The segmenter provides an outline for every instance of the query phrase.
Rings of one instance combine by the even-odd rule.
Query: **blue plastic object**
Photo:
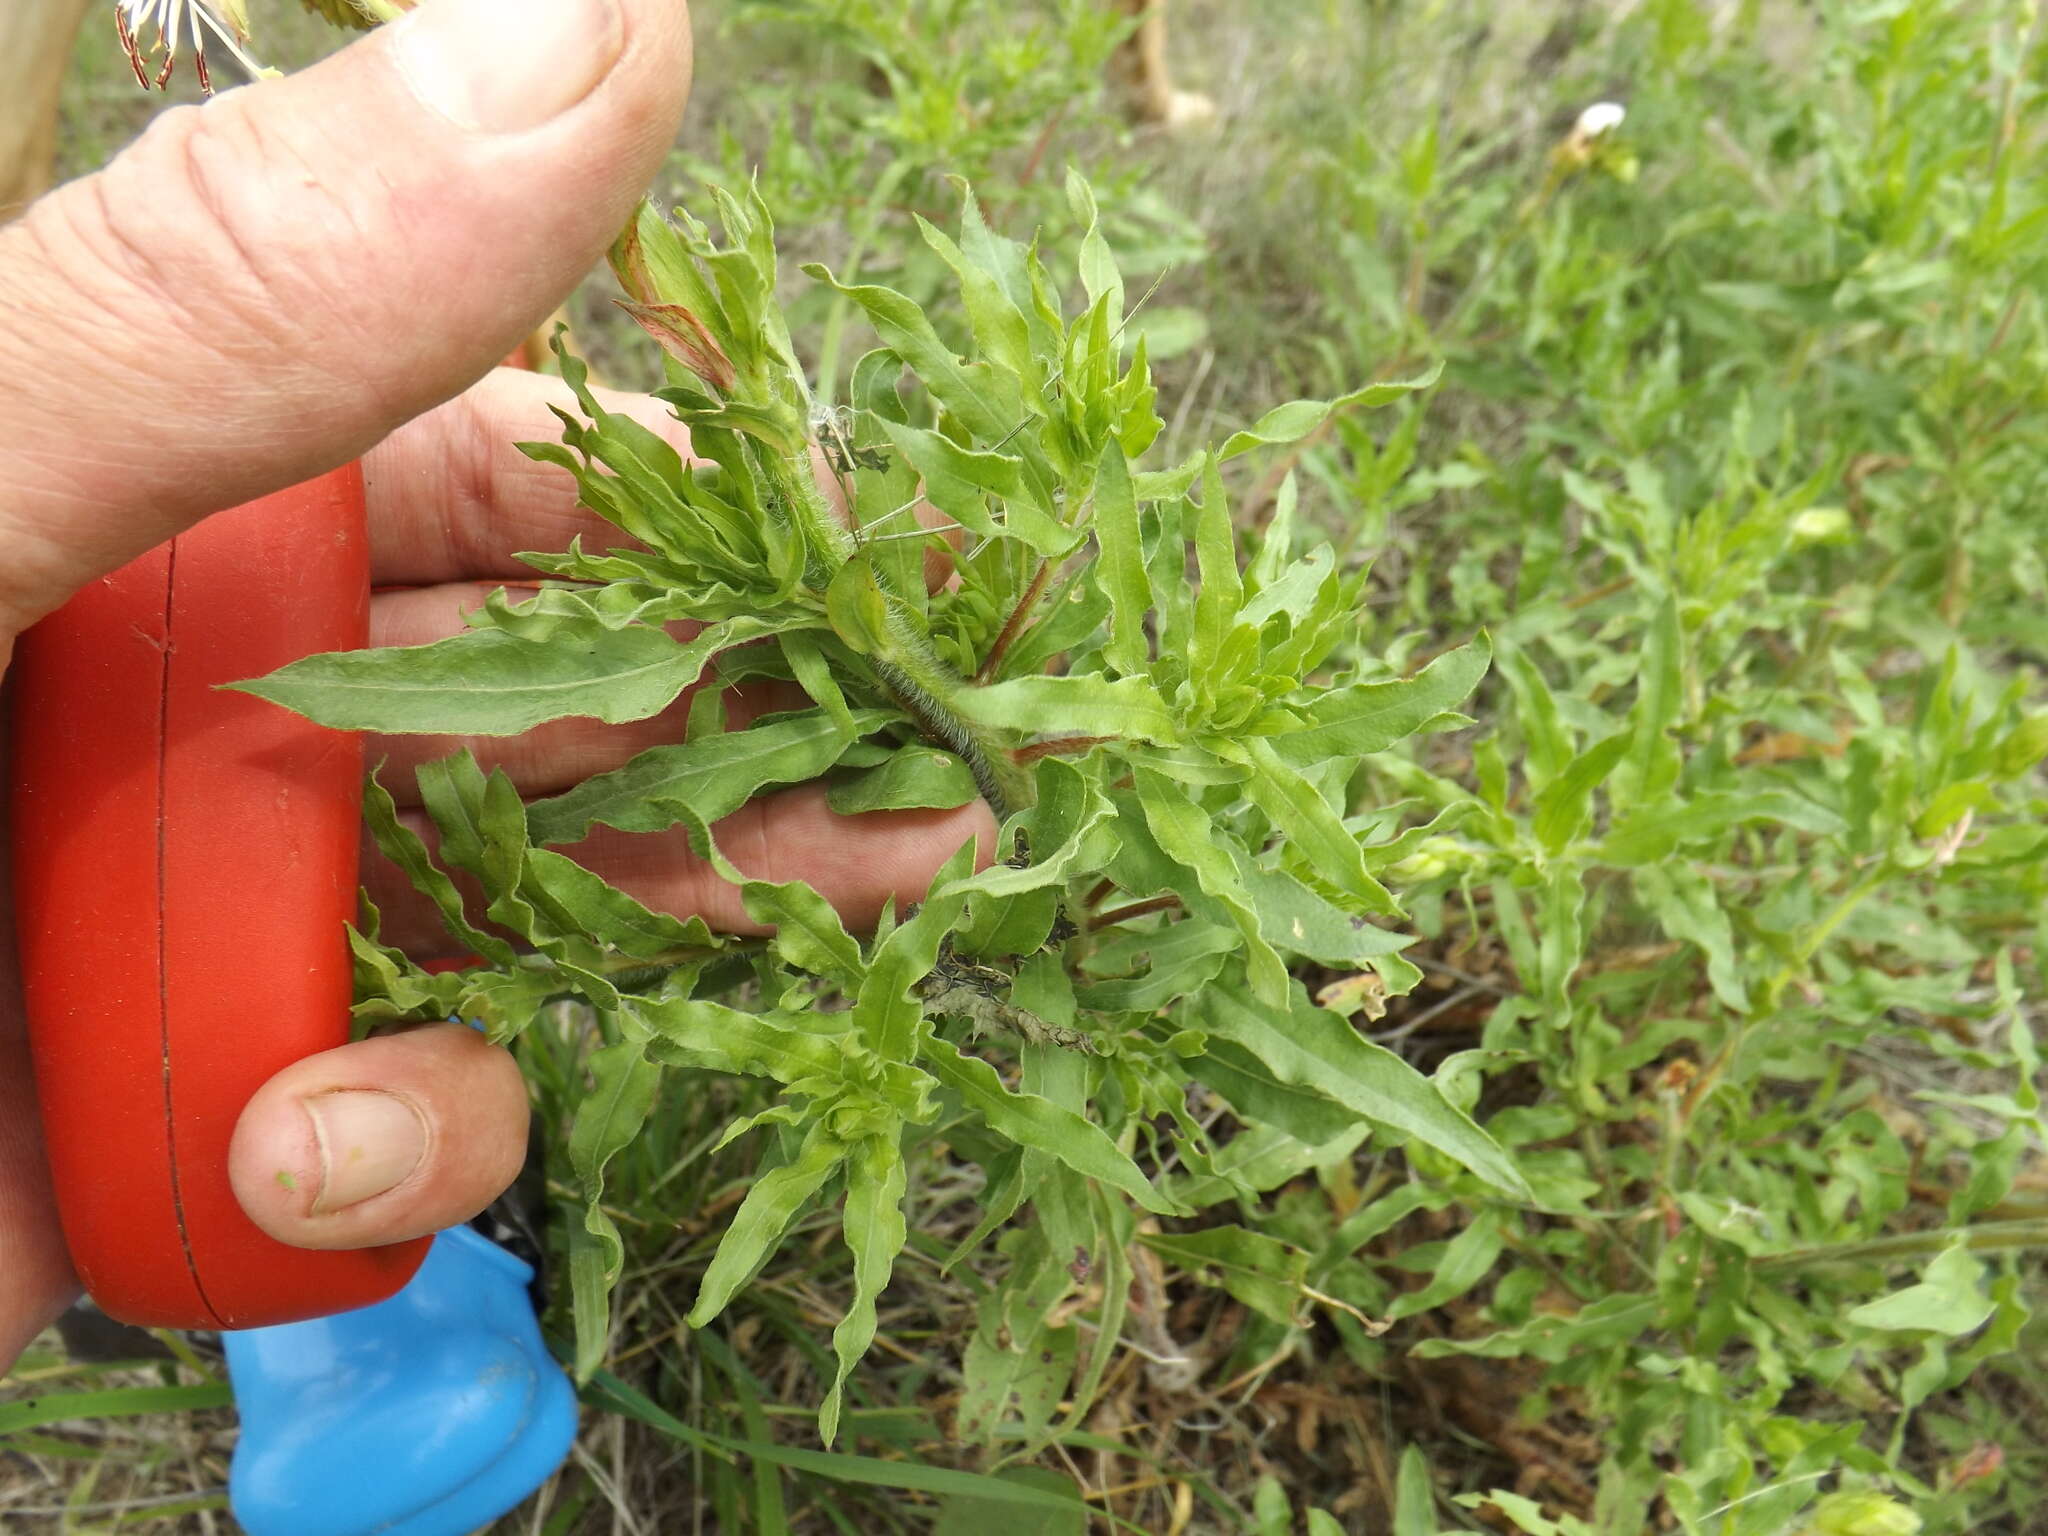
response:
[[[465,1536],[513,1508],[559,1467],[575,1437],[576,1402],[569,1380],[544,1347],[527,1290],[533,1273],[525,1263],[466,1226],[441,1231],[413,1281],[387,1301],[322,1319],[221,1334],[243,1426],[229,1478],[232,1512],[251,1536]]]

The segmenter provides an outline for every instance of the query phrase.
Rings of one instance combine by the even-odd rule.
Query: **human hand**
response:
[[[559,302],[600,253],[665,155],[686,96],[691,48],[683,0],[435,0],[313,69],[168,113],[104,172],[53,192],[0,235],[0,288],[11,312],[0,355],[0,669],[17,635],[80,587],[205,516],[364,455],[376,583],[390,588],[372,603],[372,643],[413,643],[451,633],[490,586],[528,574],[510,554],[610,531],[575,509],[569,478],[517,455],[514,439],[553,436],[548,381],[500,370],[458,397]],[[252,1219],[300,1247],[347,1247],[399,1241],[466,1219],[509,1183],[524,1156],[527,1097],[512,1058],[459,1025],[370,1039],[294,1064],[261,1089],[238,1124],[230,1173]],[[740,812],[723,840],[743,869],[772,879],[808,878],[859,921],[893,895],[914,895],[953,847],[988,826],[985,809],[836,820],[816,792],[797,789]],[[0,1367],[76,1294],[41,1157],[12,957],[0,964]],[[677,712],[621,728],[574,720],[474,748],[532,794],[548,793],[679,731]],[[743,927],[735,895],[695,862],[680,838],[616,836],[572,851],[650,905]],[[402,791],[410,766],[457,743],[408,737],[369,745]],[[391,938],[410,931],[404,902],[381,888]],[[679,436],[654,402],[616,403]],[[330,1179],[322,1148],[362,1149]]]

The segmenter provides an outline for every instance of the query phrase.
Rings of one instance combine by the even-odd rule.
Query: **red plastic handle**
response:
[[[362,766],[359,741],[217,684],[260,675],[310,652],[359,647],[367,641],[368,563],[361,475],[355,465],[213,518],[90,587],[23,637],[14,660],[13,856],[21,961],[46,1144],[69,1248],[79,1276],[104,1311],[127,1321],[162,1326],[243,1328],[322,1315],[378,1301],[406,1283],[430,1240],[349,1252],[308,1251],[276,1243],[247,1220],[229,1186],[226,1155],[236,1119],[256,1088],[286,1064],[347,1041],[352,971],[342,928],[355,908]]]

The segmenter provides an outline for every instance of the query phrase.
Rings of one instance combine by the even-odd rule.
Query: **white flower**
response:
[[[177,59],[181,33],[189,33],[196,72],[202,91],[210,95],[212,90],[205,53],[210,40],[219,43],[254,78],[270,73],[250,56],[245,47],[249,37],[244,0],[115,0],[117,25],[122,45],[143,88],[164,88],[173,72]],[[162,62],[153,79],[145,62],[145,43],[149,59],[162,52]],[[153,40],[145,35],[153,29]]]
[[[1575,125],[1574,136],[1585,141],[1596,139],[1612,131],[1622,123],[1626,115],[1626,106],[1616,102],[1604,101],[1590,105],[1580,115]]]
[[[1841,540],[1853,532],[1853,523],[1848,511],[1840,507],[1825,506],[1804,509],[1791,520],[1790,531],[1794,542],[1801,545]]]

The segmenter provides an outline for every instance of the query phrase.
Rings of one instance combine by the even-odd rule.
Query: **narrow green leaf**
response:
[[[1388,1318],[1395,1321],[1434,1309],[1472,1289],[1491,1272],[1506,1242],[1502,1220],[1498,1211],[1485,1211],[1448,1243],[1428,1282],[1420,1289],[1400,1295],[1388,1311]]]
[[[786,1085],[803,1080],[833,1079],[858,1062],[850,1062],[841,1039],[801,1027],[790,1017],[748,1013],[705,999],[628,997],[625,1005],[634,1018],[652,1034],[648,1054],[665,1064],[738,1075],[765,1077]]]
[[[498,629],[473,630],[419,647],[390,647],[308,656],[260,679],[227,685],[277,703],[335,729],[383,732],[512,736],[559,717],[588,716],[614,725],[655,715],[700,676],[712,657],[723,649],[816,620],[794,614],[774,621],[742,617],[709,626],[689,643],[677,642],[659,627],[635,626],[614,629],[594,620],[559,625],[545,641],[522,638]]]
[[[885,344],[902,358],[946,409],[959,418],[979,441],[994,443],[1002,439],[1015,421],[1015,409],[1007,410],[988,368],[964,364],[941,339],[921,309],[904,295],[879,285],[841,284],[822,263],[805,264],[803,272],[853,300],[864,312]]]
[[[857,734],[854,718],[815,631],[789,631],[779,637],[779,645],[795,679],[809,697],[850,737]],[[696,708],[707,700],[708,689],[692,699],[691,727],[686,736],[693,739],[701,733],[696,729]],[[716,718],[718,729],[723,730],[723,701],[713,696],[707,707]]]
[[[699,1293],[687,1319],[692,1328],[702,1328],[718,1315],[780,1240],[785,1231],[840,1164],[845,1148],[820,1122],[811,1127],[795,1160],[768,1169],[756,1178],[734,1216],[701,1282]]]
[[[846,816],[880,810],[949,809],[970,803],[978,793],[971,771],[959,757],[926,745],[913,743],[896,749],[877,765],[830,784],[826,802],[832,811]]]
[[[1113,255],[1101,231],[1097,205],[1091,188],[1079,172],[1069,167],[1064,190],[1075,219],[1083,228],[1078,265],[1086,295],[1091,305],[1106,295],[1109,299],[1108,311],[1113,322],[1121,320],[1124,308],[1124,286]]]
[[[751,880],[742,889],[742,900],[751,919],[773,928],[772,945],[777,955],[794,968],[829,979],[849,989],[857,987],[867,972],[859,944],[847,933],[836,911],[811,886],[800,881],[777,884]]]
[[[1413,1352],[1424,1357],[1455,1355],[1509,1359],[1524,1357],[1554,1364],[1570,1358],[1631,1340],[1657,1324],[1662,1308],[1655,1296],[1628,1293],[1605,1296],[1571,1313],[1540,1313],[1516,1327],[1472,1339],[1430,1339],[1419,1342]]]
[[[1094,675],[1026,676],[981,687],[962,688],[950,702],[959,713],[977,724],[1039,736],[1102,736],[1174,744],[1179,737],[1171,714],[1149,680],[1135,676],[1109,680]]]
[[[685,1444],[723,1458],[743,1456],[785,1466],[824,1480],[901,1489],[932,1495],[973,1497],[1004,1505],[1028,1506],[1052,1510],[1089,1512],[1089,1505],[1035,1486],[980,1474],[900,1459],[884,1459],[787,1446],[772,1442],[742,1441],[693,1429],[615,1376],[600,1371],[585,1394],[591,1401],[622,1413]]]
[[[1331,965],[1352,966],[1368,964],[1397,953],[1415,942],[1413,936],[1389,931],[1356,914],[1343,911],[1284,871],[1240,867],[1240,874],[1258,912],[1262,931],[1277,949]]]
[[[1192,522],[1199,577],[1194,609],[1194,627],[1189,659],[1190,672],[1206,698],[1213,698],[1226,646],[1243,604],[1243,585],[1236,561],[1236,539],[1215,457],[1204,464],[1202,503],[1188,509],[1187,520]]]
[[[114,1388],[91,1391],[29,1395],[0,1405],[0,1435],[9,1435],[48,1424],[127,1417],[171,1415],[229,1406],[234,1399],[229,1383],[222,1381],[190,1385]]]
[[[1149,659],[1145,620],[1151,606],[1151,592],[1145,568],[1137,512],[1129,471],[1120,445],[1112,438],[1105,446],[1096,477],[1094,522],[1100,557],[1101,583],[1110,598],[1112,635],[1104,653],[1112,665],[1127,677],[1145,672]]]
[[[899,925],[875,945],[868,973],[860,988],[852,1014],[853,1027],[870,1048],[885,1061],[899,1063],[912,1061],[924,1012],[922,998],[912,990],[932,972],[940,952],[965,903],[965,896],[942,876],[913,917]]]
[[[1253,736],[1242,744],[1255,770],[1247,786],[1250,795],[1285,838],[1290,849],[1305,859],[1318,875],[1372,912],[1393,916],[1400,911],[1399,904],[1367,869],[1359,842],[1312,784],[1286,762],[1267,740]]]
[[[1634,713],[1634,737],[1631,753],[1636,797],[1651,804],[1662,800],[1676,784],[1682,764],[1680,754],[1668,733],[1679,717],[1683,703],[1682,681],[1684,636],[1675,595],[1667,594],[1646,634],[1638,670],[1638,698]]]
[[[1382,751],[1466,699],[1486,672],[1491,656],[1490,643],[1483,634],[1477,641],[1439,656],[1413,677],[1391,682],[1356,684],[1327,693],[1309,709],[1306,729],[1276,738],[1274,749],[1298,768],[1312,767],[1331,758],[1351,759]]]
[[[680,807],[707,824],[735,811],[764,786],[805,781],[829,770],[851,738],[824,710],[779,719],[759,726],[641,752],[620,769],[595,775],[562,794],[533,803],[528,812],[530,834],[536,844],[574,843],[587,835],[592,823],[602,823],[626,831],[658,831],[676,823]],[[853,718],[858,731],[875,730],[891,718],[883,711],[858,711]]]
[[[1408,380],[1376,383],[1329,401],[1294,401],[1271,410],[1253,426],[1233,434],[1218,452],[1219,460],[1229,460],[1256,447],[1297,442],[1321,426],[1333,413],[1350,408],[1374,409],[1433,385],[1441,374],[1443,365],[1440,360],[1427,373]]]
[[[1626,755],[1632,739],[1628,731],[1618,731],[1581,752],[1535,797],[1531,825],[1538,840],[1550,854],[1560,853],[1592,820],[1591,795]]]
[[[434,863],[421,839],[398,818],[395,802],[373,773],[366,783],[364,793],[364,817],[381,852],[406,875],[411,884],[434,904],[450,934],[494,965],[507,969],[517,964],[516,952],[504,939],[476,928],[468,922],[463,898],[447,874]]]
[[[1258,912],[1240,878],[1229,846],[1200,805],[1155,771],[1139,766],[1135,772],[1136,788],[1147,826],[1161,851],[1194,874],[1201,891],[1222,906],[1245,937],[1247,965],[1255,994],[1270,1003],[1280,1003],[1288,994],[1288,977],[1284,963],[1264,936]]]
[[[1259,1315],[1286,1328],[1302,1324],[1300,1313],[1310,1254],[1271,1236],[1236,1225],[1222,1225],[1184,1233],[1145,1233],[1138,1239],[1144,1246],[1172,1261],[1174,1268],[1207,1283],[1218,1284]]]
[[[1498,670],[1513,699],[1513,717],[1522,735],[1526,757],[1525,773],[1532,784],[1547,784],[1560,773],[1573,754],[1572,739],[1561,718],[1558,701],[1543,674],[1524,648],[1511,642],[1501,647]]]
[[[608,1298],[623,1269],[624,1249],[615,1225],[602,1208],[606,1167],[612,1157],[640,1134],[657,1095],[662,1074],[659,1066],[646,1059],[644,1043],[626,1039],[600,1048],[589,1057],[590,1091],[578,1103],[568,1151],[585,1203],[583,1233],[590,1243],[572,1243],[572,1306],[575,1314],[576,1370],[582,1380],[602,1362],[604,1346],[609,1334]]]
[[[714,951],[726,943],[695,916],[685,921],[650,909],[581,864],[547,849],[528,849],[525,859],[525,895],[558,929],[583,933],[598,944],[636,958],[673,962],[688,950]]]
[[[1420,1447],[1411,1444],[1404,1449],[1398,1464],[1391,1536],[1436,1536],[1438,1525],[1435,1515],[1435,1494],[1428,1461]]]
[[[1268,1006],[1218,986],[1199,999],[1198,1016],[1211,1033],[1239,1045],[1264,1064],[1279,1082],[1313,1088],[1373,1121],[1436,1148],[1514,1198],[1529,1199],[1526,1182],[1510,1156],[1465,1114],[1446,1101],[1435,1085],[1400,1057],[1363,1037],[1343,1021],[1309,1004],[1297,991],[1282,1009]]]
[[[1695,869],[1683,865],[1659,864],[1639,867],[1632,877],[1638,894],[1671,938],[1698,946],[1706,956],[1708,980],[1718,1001],[1740,1015],[1750,1007],[1746,982],[1735,951],[1735,937],[1729,916],[1717,900],[1711,883]]]
[[[976,341],[983,353],[1015,374],[1024,387],[1027,400],[1039,394],[1042,372],[1032,345],[1030,327],[1024,313],[994,274],[969,258],[953,240],[923,218],[914,215],[919,233],[960,280],[963,305]],[[967,192],[962,231],[981,222],[971,192]],[[980,227],[986,241],[986,225]]]
[[[1222,1038],[1208,1038],[1202,1051],[1184,1063],[1189,1076],[1217,1094],[1248,1124],[1279,1129],[1304,1145],[1325,1146],[1359,1126],[1358,1113],[1314,1085],[1282,1081],[1251,1051]]]
[[[877,1303],[908,1236],[902,1204],[906,1186],[906,1168],[896,1133],[869,1136],[848,1158],[843,1233],[853,1256],[854,1295],[848,1311],[832,1334],[839,1372],[820,1412],[820,1438],[828,1448],[836,1437],[843,1396],[850,1375],[872,1342],[877,1328]]]
[[[1785,790],[1736,791],[1704,790],[1683,799],[1668,799],[1634,807],[1618,819],[1597,847],[1600,862],[1622,866],[1653,864],[1682,849],[1711,844],[1737,826],[1760,822],[1781,824],[1822,837],[1840,836],[1848,829],[1844,819],[1833,810]]]
[[[568,1260],[573,1341],[572,1372],[578,1382],[587,1380],[601,1366],[609,1350],[611,1323],[609,1296],[615,1280],[612,1268],[614,1254],[623,1247],[614,1223],[600,1207],[587,1211],[583,1227],[570,1230]]]
[[[1097,1125],[1042,1098],[1008,1091],[991,1066],[980,1058],[966,1055],[942,1038],[927,1031],[920,1046],[920,1061],[941,1083],[952,1090],[993,1131],[1016,1144],[1048,1154],[1080,1174],[1117,1188],[1154,1213],[1174,1214],[1175,1207]]]

